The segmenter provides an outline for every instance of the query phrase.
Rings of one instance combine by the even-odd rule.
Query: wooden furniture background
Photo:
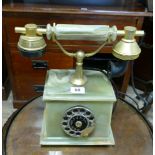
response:
[[[112,121],[112,128],[115,140],[116,145],[114,146],[55,146],[40,146],[39,141],[40,141],[40,137],[43,115],[44,105],[41,97],[40,97],[30,102],[28,105],[26,105],[21,111],[14,113],[15,118],[12,116],[5,125],[3,129],[3,150],[4,155],[13,155],[11,154],[20,155],[46,155],[50,154],[69,155],[87,155],[85,154],[94,155],[152,155],[153,151],[153,145],[152,132],[150,127],[144,119],[145,118],[133,108],[126,103],[120,100],[118,100],[116,108],[113,114]],[[10,125],[11,121],[13,123]]]
[[[144,91],[147,94],[152,91],[153,91],[153,17],[148,17],[144,19],[143,28],[141,28],[145,30],[145,35],[141,42],[140,43],[141,48],[142,52],[139,58],[139,59],[136,60],[134,66],[134,76],[136,88],[137,88]],[[141,69],[142,68],[144,69]]]
[[[2,51],[2,98],[3,100],[7,100],[8,97],[11,89],[10,87],[10,83],[8,73],[6,62],[6,59],[5,58],[3,48]]]
[[[135,62],[135,66],[134,70],[135,72],[135,76],[139,77],[139,78],[144,80],[146,81],[153,80],[153,17],[146,17],[144,21],[143,28],[145,31],[145,35],[142,42],[140,42],[141,47],[142,51],[141,56],[140,54],[139,60],[138,58]],[[145,70],[145,72],[140,70],[140,67],[143,66],[143,70]]]
[[[50,41],[47,41],[47,46],[46,53],[43,57],[39,58],[32,59],[26,58],[21,56],[17,48],[17,43],[19,38],[19,34],[16,34],[14,31],[15,26],[23,26],[28,23],[35,23],[39,25],[44,25],[55,22],[55,23],[86,24],[93,24],[116,25],[119,29],[123,29],[127,25],[131,25],[136,27],[140,30],[142,27],[143,21],[145,16],[151,16],[139,3],[132,3],[132,5],[119,7],[89,7],[85,8],[70,6],[39,5],[23,4],[3,4],[3,43],[4,51],[7,62],[9,74],[13,92],[13,101],[14,107],[20,107],[30,99],[38,94],[34,89],[36,85],[43,85],[47,69],[57,68],[59,69],[66,68],[70,68],[74,67],[75,61],[71,58],[63,54],[55,44]],[[88,51],[96,49],[97,43],[92,42],[68,41],[63,41],[64,47],[68,50],[74,51],[79,49],[83,49],[84,51]],[[44,69],[34,69],[32,66],[32,60],[46,60],[48,63],[48,68]],[[129,80],[130,74],[130,67],[126,73],[123,80],[122,85],[121,91],[125,92],[127,88]],[[112,49],[111,45],[104,47],[101,52],[106,53],[111,53]]]

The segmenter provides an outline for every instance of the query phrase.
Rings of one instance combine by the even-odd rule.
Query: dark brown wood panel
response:
[[[13,75],[14,79],[14,86],[16,91],[15,94],[15,99],[25,100],[30,98],[35,95],[36,97],[37,93],[35,93],[33,86],[36,85],[44,85],[45,78],[47,70],[48,69],[57,69],[72,68],[73,66],[73,59],[69,57],[64,55],[63,53],[57,52],[48,52],[48,49],[44,56],[40,58],[36,58],[32,59],[21,56],[19,52],[18,53],[16,48],[12,48],[11,54],[12,68]],[[34,69],[32,66],[32,60],[44,60],[48,62],[48,68],[46,69]]]
[[[72,6],[54,5],[36,4],[27,4],[25,5],[20,3],[16,3],[12,5],[11,4],[7,4],[3,5],[3,11],[4,15],[6,13],[7,16],[16,15],[17,15],[18,12],[19,17],[21,14],[19,13],[24,13],[25,15],[33,13],[34,16],[34,13],[40,13],[41,17],[42,16],[49,14],[61,14],[78,15],[82,15],[84,18],[85,14],[86,16],[91,15],[96,15],[103,16],[107,15],[118,16],[137,16],[141,17],[148,16],[152,16],[152,13],[147,11],[143,5],[139,3],[135,2],[132,1],[131,4],[129,2],[126,6],[122,4],[122,6],[118,7],[114,6],[114,7],[107,6],[103,7],[90,7],[84,6],[86,7],[80,6]]]

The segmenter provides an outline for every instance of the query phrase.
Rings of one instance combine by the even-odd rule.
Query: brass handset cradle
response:
[[[71,57],[77,58],[76,59],[76,66],[75,73],[71,76],[70,81],[73,85],[81,86],[85,84],[87,81],[87,77],[84,75],[82,65],[83,67],[83,59],[86,57],[90,57],[94,55],[100,51],[106,44],[108,42],[110,43],[110,39],[107,41],[104,41],[96,50],[92,52],[86,53],[84,51],[80,50],[74,53],[71,53],[64,49],[64,48],[58,40],[56,39],[55,34],[56,33],[52,33],[52,39],[59,47],[63,53]],[[55,27],[55,22],[53,25],[53,30]],[[48,37],[49,39],[51,38],[49,37]]]
[[[73,85],[81,86],[85,84],[87,80],[86,76],[84,75],[82,67],[84,58],[92,56],[99,52],[106,44],[111,43],[116,40],[117,36],[124,36],[124,37],[119,43],[114,46],[113,51],[113,55],[119,59],[128,60],[136,59],[139,55],[141,50],[140,49],[137,44],[134,38],[134,36],[143,36],[145,32],[141,31],[137,31],[135,27],[128,26],[123,29],[125,30],[117,30],[116,26],[111,27],[107,26],[93,25],[77,25],[65,24],[60,24],[56,25],[54,22],[52,27],[49,23],[46,28],[38,28],[37,25],[33,24],[29,24],[25,25],[25,28],[17,27],[15,28],[15,32],[24,34],[23,36],[22,34],[18,43],[18,47],[24,56],[30,55],[31,57],[36,56],[40,56],[44,53],[46,45],[46,44],[42,36],[43,34],[47,34],[46,35],[49,40],[52,38],[52,40],[56,43],[63,53],[71,57],[75,57],[77,61],[76,62],[76,68],[75,73],[71,76],[70,81]],[[65,50],[58,40],[63,40],[89,40],[98,41],[102,42],[100,46],[94,51],[89,53],[85,53],[84,51],[78,51],[74,53],[71,53]],[[80,31],[78,28],[79,26],[81,29]],[[88,28],[89,30],[86,29]]]
[[[71,53],[64,49],[64,48],[60,43],[59,41],[58,43],[58,39],[57,41],[54,35],[54,34],[53,32],[52,39],[59,47],[63,53],[71,57],[77,58],[76,59],[76,66],[75,73],[71,76],[70,81],[73,85],[81,86],[85,84],[87,81],[87,77],[84,75],[83,70],[83,60],[85,57],[89,57],[95,55],[97,53],[106,45],[107,41],[106,41],[99,46],[95,51],[88,53],[83,52],[85,51],[80,50],[74,53]]]

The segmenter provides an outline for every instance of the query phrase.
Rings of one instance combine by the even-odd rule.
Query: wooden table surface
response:
[[[123,101],[118,100],[116,108],[113,114],[112,121],[112,128],[116,144],[115,146],[48,146],[44,147],[39,145],[42,121],[43,115],[44,105],[42,102],[42,96],[33,100],[22,109],[15,118],[12,122],[7,134],[6,138],[3,139],[4,149],[4,154],[11,155],[88,155],[86,154],[93,155],[153,155],[152,138],[152,134],[150,129],[148,125],[141,115],[137,113],[135,109],[134,109]],[[8,127],[7,129],[8,122],[3,129],[3,135],[7,131]],[[6,146],[5,144],[6,141]]]

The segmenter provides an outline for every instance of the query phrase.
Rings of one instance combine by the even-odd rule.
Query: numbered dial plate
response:
[[[94,116],[91,111],[87,108],[83,106],[76,106],[71,108],[66,111],[63,117],[62,123],[61,124],[63,129],[65,133],[73,137],[78,137],[89,136],[90,133],[94,130],[95,124],[95,120]]]

